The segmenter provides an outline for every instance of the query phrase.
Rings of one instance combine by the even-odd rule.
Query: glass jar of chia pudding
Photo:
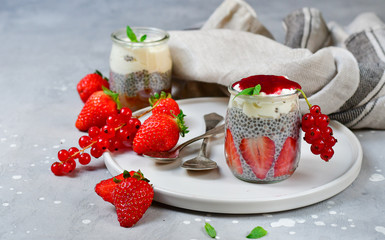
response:
[[[127,107],[134,111],[149,105],[149,97],[155,93],[159,93],[163,91],[167,93],[171,93],[171,77],[172,63],[170,51],[167,43],[169,39],[169,34],[161,29],[144,27],[133,27],[132,30],[138,38],[147,35],[144,41],[133,42],[128,38],[126,29],[121,29],[111,34],[111,38],[113,42],[110,57],[110,88],[115,92],[119,93],[120,99],[122,106]]]
[[[225,120],[225,155],[227,164],[234,175],[238,178],[247,182],[262,183],[275,183],[286,179],[292,175],[297,167],[300,159],[301,133],[301,115],[299,107],[299,93],[300,85],[282,76],[262,75],[256,75],[241,80],[230,85],[228,89],[231,95],[229,102]],[[250,87],[254,87],[259,84],[260,86],[260,95],[237,95],[243,90]]]

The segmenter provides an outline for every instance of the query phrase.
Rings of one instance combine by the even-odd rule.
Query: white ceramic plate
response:
[[[358,175],[361,167],[362,157],[362,149],[358,140],[350,130],[338,122],[332,121],[331,126],[338,141],[334,148],[335,154],[328,164],[310,152],[310,146],[302,140],[302,151],[299,166],[294,174],[287,180],[272,184],[257,184],[244,182],[234,177],[226,165],[223,145],[224,141],[223,134],[211,138],[208,147],[208,155],[218,163],[219,169],[199,172],[188,171],[180,167],[181,162],[187,160],[197,155],[201,140],[183,149],[181,160],[167,164],[160,164],[129,151],[114,154],[104,153],[105,164],[112,175],[116,175],[125,170],[141,170],[154,186],[155,193],[154,200],[166,204],[182,208],[207,212],[248,214],[246,213],[262,213],[288,210],[306,206],[316,203],[331,197],[342,191],[352,183]],[[225,116],[228,98],[196,98],[178,101],[181,108],[186,115],[185,120],[190,130],[186,137],[180,139],[179,144],[204,132],[204,126],[203,115],[213,112]]]

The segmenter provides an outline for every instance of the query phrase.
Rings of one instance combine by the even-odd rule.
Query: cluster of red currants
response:
[[[85,165],[89,164],[91,160],[91,155],[95,158],[99,158],[107,150],[113,152],[123,148],[127,148],[132,146],[132,142],[136,133],[142,124],[139,119],[132,116],[132,111],[128,108],[122,108],[118,115],[109,116],[106,121],[106,125],[101,128],[94,126],[88,129],[88,135],[85,135],[79,138],[80,151],[77,147],[72,147],[67,150],[63,149],[58,152],[58,158],[60,162],[54,162],[51,167],[51,170],[55,175],[60,176],[65,175],[71,172],[76,168],[76,164],[75,160],[77,159],[80,164]],[[90,148],[90,153],[85,152],[85,150]]]
[[[333,136],[333,130],[328,126],[330,121],[329,117],[326,115],[321,113],[321,109],[318,105],[314,105],[310,107],[310,113],[303,114],[302,121],[302,129],[305,133],[304,139],[307,143],[311,144],[311,152],[316,155],[320,155],[321,158],[325,161],[329,161],[332,157],[334,155],[334,151],[332,147],[336,144],[337,140]]]

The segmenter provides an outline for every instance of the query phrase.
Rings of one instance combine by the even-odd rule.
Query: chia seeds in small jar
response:
[[[121,29],[111,34],[111,38],[113,42],[110,57],[110,87],[112,91],[119,93],[120,99],[122,106],[127,107],[134,111],[149,105],[148,98],[155,93],[159,93],[164,90],[167,94],[171,92],[171,78],[172,62],[170,52],[167,43],[169,39],[169,34],[162,30],[154,28],[138,27],[132,27],[133,30],[138,39],[145,35],[148,37],[142,42],[132,42],[127,36],[126,29]]]
[[[231,84],[228,89],[231,95],[228,106],[225,122],[225,154],[227,163],[234,176],[244,181],[256,183],[275,183],[289,178],[294,172],[298,165],[300,157],[301,135],[301,115],[299,107],[299,93],[296,89],[301,87],[298,85],[286,94],[279,89],[275,94],[268,90],[274,86],[273,82],[261,84],[261,95],[240,95],[236,96],[242,89],[236,89],[235,83]],[[280,76],[261,75],[251,76],[255,79],[261,78],[270,81],[277,78],[276,87],[279,86],[280,82],[291,81]],[[250,81],[244,86],[250,87]],[[237,82],[247,81],[247,78]]]

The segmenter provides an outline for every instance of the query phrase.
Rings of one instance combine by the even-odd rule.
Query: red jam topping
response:
[[[261,92],[263,92],[267,94],[267,95],[272,94],[280,94],[282,91],[282,89],[301,89],[301,86],[297,83],[288,79],[287,78],[283,76],[265,75],[255,75],[245,78],[244,78],[239,81],[235,82],[232,86],[233,89],[236,89],[241,91],[248,88],[254,87],[259,84],[261,85]]]

